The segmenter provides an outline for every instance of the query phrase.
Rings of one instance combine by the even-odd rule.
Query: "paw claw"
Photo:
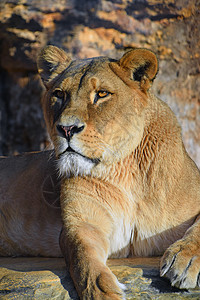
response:
[[[164,264],[161,268],[160,272],[160,276],[163,277],[165,274],[166,276],[166,274],[172,267],[174,263],[176,256],[176,255],[170,260],[169,261],[169,262]]]
[[[166,266],[167,268],[167,264],[166,263],[161,267],[160,271],[160,275],[161,277],[165,275],[167,271]]]
[[[189,248],[187,243],[184,244],[184,240],[180,240],[174,244],[167,250],[162,259],[161,263],[162,263],[160,271],[160,275],[167,277],[171,281],[171,285],[184,289],[195,288],[196,286],[200,287],[200,262],[199,249],[191,244]]]

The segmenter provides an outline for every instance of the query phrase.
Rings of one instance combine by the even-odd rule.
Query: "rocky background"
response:
[[[36,58],[40,48],[48,44],[52,44],[62,47],[74,57],[84,58],[93,56],[106,55],[117,59],[130,47],[143,47],[151,49],[157,53],[160,63],[160,71],[154,83],[153,90],[160,98],[167,102],[176,114],[183,129],[183,137],[187,150],[200,168],[200,2],[193,0],[60,0],[12,0],[8,1],[0,0],[0,150],[0,155],[16,154],[21,152],[46,149],[50,144],[47,135],[40,106],[40,101],[43,89],[37,73],[36,64]]]

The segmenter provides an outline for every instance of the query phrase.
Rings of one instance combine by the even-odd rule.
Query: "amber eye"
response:
[[[65,94],[64,91],[57,89],[53,92],[53,96],[59,99],[63,100],[65,98]]]
[[[109,92],[105,91],[99,91],[98,93],[97,91],[97,95],[99,98],[103,98],[109,95]]]
[[[96,104],[99,99],[105,98],[110,95],[112,94],[110,92],[101,90],[101,91],[96,92],[96,94],[94,100],[94,104]]]

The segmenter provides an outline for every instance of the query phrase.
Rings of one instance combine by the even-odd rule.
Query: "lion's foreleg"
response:
[[[110,270],[106,265],[110,245],[109,244],[109,239],[112,229],[112,219],[105,208],[95,200],[89,192],[83,193],[82,188],[70,188],[74,186],[67,182],[66,187],[63,182],[61,196],[61,202],[63,225],[63,230],[60,239],[60,246],[66,261],[71,276],[78,293],[81,299],[122,299],[123,295],[120,284]]]
[[[161,263],[161,276],[165,276],[169,278],[172,284],[180,288],[195,288],[196,286],[200,286],[200,215],[196,220],[196,221],[186,232],[183,238],[179,240],[170,246],[166,251],[162,258]]]

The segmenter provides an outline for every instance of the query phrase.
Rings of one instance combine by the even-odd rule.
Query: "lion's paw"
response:
[[[200,287],[200,249],[199,244],[191,241],[179,240],[168,248],[162,257],[161,262],[160,275],[167,277],[171,281],[171,285],[177,287],[181,289],[188,289],[198,287]]]
[[[119,283],[115,276],[112,273],[109,269],[105,268],[99,275],[94,278],[91,277],[87,279],[87,288],[83,291],[81,299],[87,299],[106,300],[120,300],[125,299],[124,293],[125,287],[123,284]]]

